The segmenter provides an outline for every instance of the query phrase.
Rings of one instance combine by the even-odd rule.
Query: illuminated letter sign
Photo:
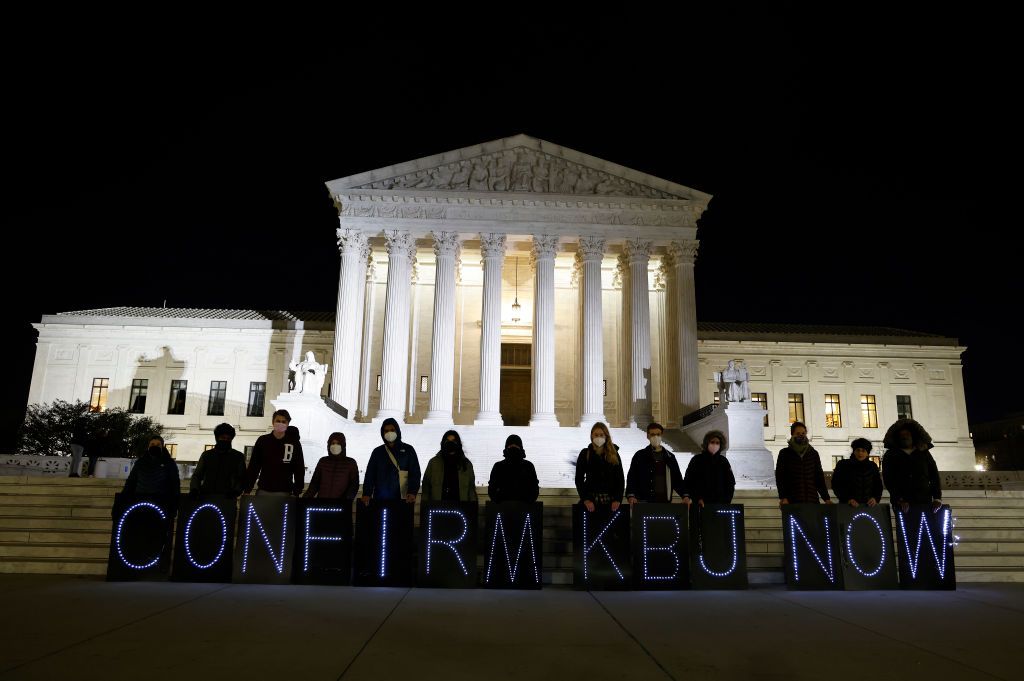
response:
[[[487,519],[487,532],[484,586],[492,588],[519,589],[540,589],[542,585],[542,551],[543,503],[500,503],[488,502],[486,507]]]
[[[574,522],[574,586],[579,589],[625,589],[631,586],[631,573],[629,555],[630,536],[628,505],[621,506],[615,513],[600,505],[594,512],[587,512],[581,503],[573,506]],[[594,559],[591,554],[604,557]]]
[[[745,547],[743,505],[728,505],[708,504],[702,507],[695,503],[690,506],[691,581],[694,589],[744,589],[748,587]]]
[[[475,587],[477,583],[476,553],[478,506],[476,502],[422,502],[420,509],[420,532],[421,538],[419,574],[417,580],[418,586],[464,588]]]
[[[344,585],[351,583],[352,551],[352,526],[350,502],[343,500],[309,500],[299,501],[297,538],[293,569],[294,582],[306,584],[329,584]]]
[[[170,524],[174,516],[165,505],[166,501],[148,497],[129,497],[117,493],[113,509],[113,523],[108,561],[107,579],[111,581],[129,581],[143,579],[165,579],[169,568],[170,546]]]
[[[236,502],[221,495],[212,495],[200,498],[182,495],[179,507],[172,576],[175,581],[206,582],[230,582],[232,575],[232,560],[236,515]]]
[[[368,507],[356,501],[356,532],[354,541],[355,567],[354,584],[362,586],[412,586],[413,505],[401,500],[380,501],[372,499]]]
[[[840,528],[843,557],[842,567],[844,588],[848,590],[873,589],[889,589],[898,587],[896,563],[894,553],[888,504],[881,504],[871,507],[864,505],[853,508],[844,503],[837,507],[837,520]]]
[[[784,558],[787,586],[792,589],[843,589],[842,571],[839,564],[838,538],[835,506],[826,506],[815,504],[790,504],[782,507],[782,515],[784,538]]]
[[[689,587],[689,556],[687,508],[680,504],[670,504],[640,503],[633,507],[631,515],[631,526],[634,587],[640,589],[680,589]]]
[[[950,507],[944,505],[937,512],[933,512],[930,505],[912,505],[906,513],[897,510],[897,534],[900,547],[899,575],[901,588],[920,589],[956,589],[953,554],[952,519]]]
[[[246,583],[266,583],[285,584],[291,581],[296,500],[290,497],[263,495],[242,497],[239,513],[240,519],[239,537],[235,550],[234,581]]]

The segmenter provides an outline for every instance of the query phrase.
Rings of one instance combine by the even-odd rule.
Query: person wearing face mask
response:
[[[782,449],[778,455],[775,473],[780,506],[792,503],[818,503],[819,495],[827,505],[832,503],[825,481],[819,453],[809,443],[806,426],[800,422],[794,422],[791,426],[791,437],[786,448]]]
[[[648,446],[636,452],[632,458],[626,483],[626,491],[627,499],[631,506],[639,502],[671,503],[673,489],[679,496],[683,496],[683,478],[675,455],[662,446],[663,427],[657,423],[650,423],[647,428]]]
[[[713,430],[704,435],[701,452],[692,458],[687,467],[683,483],[684,492],[682,502],[688,505],[695,500],[701,508],[707,503],[714,504],[731,504],[735,489],[735,478],[729,462],[725,455],[727,442],[726,437],[721,431]]]
[[[495,463],[491,472],[488,487],[488,494],[491,501],[498,502],[518,502],[531,503],[536,501],[539,495],[539,482],[534,465],[526,459],[522,441],[518,435],[512,434],[506,440],[502,460]]]
[[[605,423],[597,422],[591,429],[591,444],[580,452],[576,465],[575,484],[581,501],[587,511],[593,512],[597,505],[608,506],[612,512],[618,510],[624,493],[625,481],[617,446],[613,442],[609,431]]]
[[[402,440],[399,424],[394,418],[386,418],[381,425],[381,436],[385,443],[373,450],[368,463],[364,479],[361,501],[364,505],[369,503],[371,498],[383,500],[405,499],[409,503],[415,503],[421,480],[420,468],[415,448]]]
[[[359,484],[359,471],[357,462],[346,455],[346,439],[344,433],[336,432],[330,435],[327,445],[328,455],[319,459],[309,485],[302,497],[313,498],[351,501],[356,497]]]
[[[459,434],[453,430],[449,430],[442,437],[438,453],[430,459],[423,476],[421,489],[424,501],[476,501],[475,473],[471,462],[466,457]]]
[[[203,452],[190,482],[190,496],[217,494],[236,499],[242,492],[246,482],[246,467],[244,454],[232,448],[232,441],[235,436],[235,429],[229,423],[220,423],[214,430],[216,443],[214,448]]]
[[[253,448],[248,467],[245,492],[249,493],[258,482],[258,495],[288,496],[301,494],[304,484],[305,469],[302,450],[297,429],[289,432],[291,418],[289,413],[284,409],[273,412],[272,421],[273,431],[258,438]]]
[[[846,503],[852,507],[857,507],[863,504],[872,507],[878,504],[882,496],[883,484],[877,465],[868,458],[873,445],[867,438],[857,438],[851,444],[852,451],[850,458],[840,461],[834,469],[831,485],[840,503]]]
[[[893,503],[898,505],[901,511],[908,512],[910,504],[931,504],[933,511],[938,511],[942,504],[941,482],[935,461],[929,451],[933,447],[931,437],[920,424],[912,419],[900,419],[891,426],[886,433],[883,443],[886,448],[882,461],[882,479]]]
[[[168,505],[172,505],[176,500],[180,492],[180,480],[177,466],[164,444],[164,440],[161,436],[153,434],[148,441],[147,449],[136,461],[123,488],[123,494],[130,496],[156,496],[165,499]]]

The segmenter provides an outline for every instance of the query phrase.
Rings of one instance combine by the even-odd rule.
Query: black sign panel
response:
[[[356,503],[355,566],[355,584],[362,586],[412,586],[413,579],[412,560],[413,538],[413,505],[403,500],[372,500],[367,507],[360,502]]]
[[[174,580],[193,582],[231,582],[233,569],[233,551],[237,510],[236,500],[220,495],[211,495],[203,497],[191,497],[183,494],[180,503],[175,538],[175,546],[172,576]]]
[[[478,504],[474,502],[420,502],[420,549],[417,585],[427,587],[472,588],[477,586],[477,540]]]
[[[254,583],[287,584],[291,579],[296,517],[298,513],[298,500],[293,497],[262,495],[242,497],[239,510],[238,537],[235,548],[233,582]]]
[[[955,569],[953,554],[952,519],[950,506],[944,505],[934,513],[930,505],[911,505],[906,513],[896,510],[899,553],[898,561],[900,585],[906,589],[921,589],[952,590],[956,588]]]
[[[111,581],[131,581],[145,579],[166,580],[170,565],[171,550],[170,531],[177,499],[173,500],[173,506],[165,499],[141,496],[128,496],[117,492],[112,511],[113,522],[108,560],[107,579]]]
[[[484,586],[491,588],[514,589],[542,589],[542,552],[543,503],[487,502],[486,507],[486,528]]]
[[[843,573],[839,546],[840,536],[835,505],[803,504],[788,504],[782,507],[782,517],[784,540],[784,561],[787,586],[791,589],[810,590],[843,589]]]
[[[317,584],[346,585],[351,583],[353,533],[351,511],[351,502],[344,500],[325,500],[303,499],[298,502],[298,511],[296,533],[297,540],[294,555],[293,582],[303,584]]]
[[[622,505],[614,513],[607,506],[599,506],[592,512],[587,512],[581,502],[573,506],[574,568],[574,587],[578,589],[594,590],[601,589],[629,589],[631,584],[629,505]]]
[[[631,534],[633,579],[635,589],[660,590],[690,588],[689,571],[688,510],[686,505],[663,503],[638,503],[631,509]]]
[[[888,504],[881,504],[871,507],[863,504],[855,508],[843,503],[836,508],[840,535],[844,589],[849,590],[882,589],[898,588],[897,567],[891,529],[891,519]]]
[[[743,506],[738,504],[706,504],[703,508],[695,503],[690,506],[691,582],[694,589],[747,589],[748,585]]]

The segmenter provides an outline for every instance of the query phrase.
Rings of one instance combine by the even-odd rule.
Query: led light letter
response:
[[[290,504],[286,502],[283,506],[283,514],[280,556],[276,555],[259,517],[255,509],[255,505],[250,505],[247,514],[242,567],[241,571],[243,575],[247,572],[247,565],[253,519],[255,521],[278,574],[282,574],[284,569],[286,536],[288,516]]]
[[[162,550],[150,562],[143,564],[134,564],[128,561],[124,555],[121,546],[122,532],[125,521],[128,516],[136,510],[140,508],[149,508],[157,512],[157,513],[162,520],[166,520],[166,514],[158,505],[148,502],[137,502],[128,507],[122,515],[117,528],[115,539],[115,544],[117,552],[123,564],[128,567],[133,569],[140,570],[151,568],[159,562]]]
[[[311,517],[313,513],[327,512],[329,513],[344,512],[346,509],[333,507],[307,507],[306,512],[304,554],[304,572],[309,572],[309,556],[310,542],[314,541],[335,542],[341,542],[345,539],[340,536],[314,536],[310,534],[311,526]]]
[[[432,549],[434,545],[443,545],[452,551],[460,566],[464,576],[468,576],[468,570],[456,547],[466,536],[468,531],[468,522],[464,513],[457,509],[434,508],[428,511],[426,551],[426,574],[430,576]],[[451,540],[434,539],[433,534],[433,520],[436,515],[457,515],[462,521],[462,533],[457,539]]]
[[[728,577],[737,569],[738,562],[737,518],[742,512],[737,509],[725,509],[716,511],[719,514],[730,516],[732,545],[732,563],[726,571],[718,572],[710,569],[705,560],[703,551],[702,549],[698,556],[699,563],[704,572],[711,576],[721,578]]]
[[[860,512],[852,517],[847,528],[846,541],[847,555],[851,564],[858,573],[865,577],[873,577],[879,574],[882,570],[885,563],[886,554],[885,551],[885,540],[882,528],[879,522],[872,516],[865,512]],[[852,543],[852,531],[854,522],[860,518],[867,518],[870,522],[874,524],[879,536],[882,551],[878,566],[874,570],[869,572],[865,570],[855,561]]]
[[[790,515],[789,521],[790,529],[790,538],[792,545],[794,580],[799,581],[799,569],[798,565],[796,535],[798,531],[803,538],[806,546],[825,574],[830,582],[835,582],[835,574],[832,557],[830,535],[829,521],[827,517],[823,517],[825,532],[825,552],[828,563],[827,567],[794,516]]]
[[[912,579],[916,579],[920,561],[920,549],[923,542],[923,535],[927,534],[929,544],[937,566],[940,578],[945,579],[946,561],[946,551],[950,526],[950,512],[947,508],[943,513],[942,535],[939,542],[941,546],[941,556],[928,525],[926,513],[922,511],[917,536],[917,543],[912,550],[906,531],[903,512],[897,511],[900,529],[903,536],[907,554],[908,566],[910,570]]]
[[[612,516],[604,527],[597,535],[592,543],[588,545],[587,519],[589,514],[586,510],[582,510],[582,517],[584,553],[583,558],[583,566],[584,580],[588,580],[588,555],[595,547],[599,545],[621,580],[625,579],[602,539],[605,533],[609,530],[621,513],[621,510],[617,510]]]
[[[681,528],[676,517],[672,516],[652,516],[642,517],[643,539],[643,575],[645,580],[672,580],[678,576],[680,569],[680,558],[676,546],[681,535]],[[672,522],[675,528],[675,537],[671,543],[665,546],[650,546],[648,542],[648,526],[651,521],[665,521]],[[649,575],[648,556],[650,552],[668,552],[672,554],[675,560],[675,569],[671,576],[659,576]]]
[[[227,531],[228,525],[223,513],[216,505],[209,503],[205,503],[194,509],[187,522],[184,534],[184,544],[187,559],[192,566],[198,569],[203,570],[210,568],[218,562],[223,554],[227,544]],[[193,523],[197,515],[204,509],[210,509],[214,511],[220,521],[222,533],[221,544],[216,555],[209,563],[203,564],[198,563],[192,553],[190,543],[190,534]]]
[[[540,578],[537,567],[536,552],[532,534],[531,515],[526,513],[520,542],[514,562],[511,559],[507,543],[507,537],[503,526],[501,513],[497,512],[495,519],[495,523],[489,560],[485,577],[485,583],[490,583],[496,543],[499,532],[501,533],[503,549],[509,572],[509,583],[515,584],[520,560],[523,554],[525,544],[528,539],[531,553],[531,566],[536,584],[540,584]]]

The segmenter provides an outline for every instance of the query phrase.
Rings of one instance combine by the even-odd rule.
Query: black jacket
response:
[[[778,456],[775,474],[779,499],[786,499],[791,503],[817,503],[819,494],[824,501],[830,498],[824,477],[819,454],[813,447],[808,446],[803,457],[790,447],[783,448]]]
[[[927,504],[942,497],[941,483],[936,463],[928,450],[914,449],[909,455],[901,449],[889,449],[882,457],[882,478],[893,502],[898,503],[905,501],[914,504]]]
[[[634,454],[630,466],[627,479],[625,492],[627,497],[634,496],[641,502],[654,502],[656,498],[655,487],[656,465],[653,446],[649,445]],[[670,486],[681,498],[684,494],[683,478],[675,455],[663,447],[662,452],[666,465],[666,471],[670,478]],[[667,499],[671,500],[670,492]]]
[[[215,448],[203,452],[190,482],[190,494],[219,494],[234,498],[238,497],[246,486],[246,467],[244,454],[234,449],[223,451]]]
[[[124,494],[132,496],[152,495],[166,498],[170,501],[176,499],[180,492],[180,479],[178,469],[176,464],[166,448],[162,448],[162,452],[158,454],[152,453],[148,450],[136,461],[123,488]]]
[[[838,463],[833,473],[832,480],[832,488],[840,502],[844,503],[852,499],[862,504],[868,502],[869,498],[873,498],[880,502],[883,489],[882,481],[878,468],[874,462],[869,459],[858,461],[852,457]]]
[[[702,500],[706,503],[713,504],[728,504],[732,502],[735,489],[735,478],[728,459],[722,454],[713,455],[705,451],[694,456],[690,461],[687,467],[683,483],[684,494],[696,501]]]
[[[596,501],[597,495],[607,495],[610,501],[622,501],[625,483],[621,460],[616,464],[609,463],[590,446],[581,451],[577,461],[575,479],[575,484],[581,501]]]
[[[491,472],[488,487],[488,494],[491,500],[497,502],[535,502],[539,495],[539,481],[533,463],[525,459],[525,454],[505,451],[504,459],[495,463]]]

